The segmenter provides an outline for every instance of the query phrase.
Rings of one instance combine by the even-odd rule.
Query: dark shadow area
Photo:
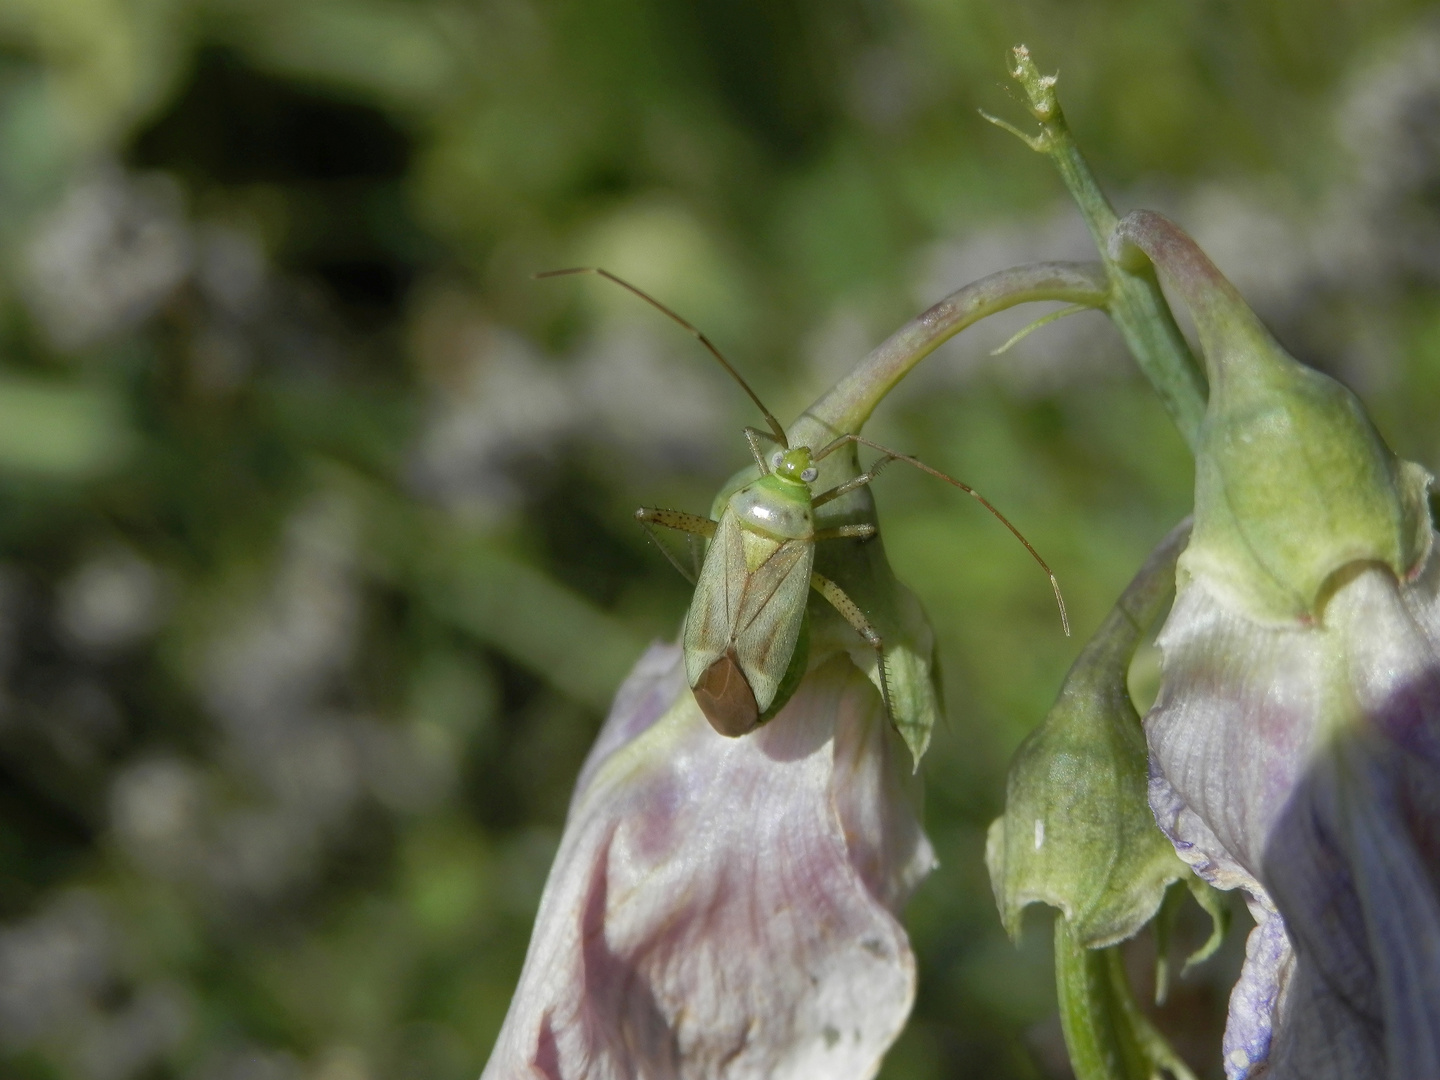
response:
[[[158,169],[180,176],[201,200],[227,189],[264,188],[283,205],[282,239],[275,256],[283,267],[320,280],[353,324],[372,330],[397,316],[429,245],[412,219],[399,188],[412,160],[412,141],[406,130],[383,110],[317,85],[290,80],[257,70],[231,49],[212,46],[197,51],[188,83],[169,108],[135,136],[128,153],[128,163],[140,169]]]

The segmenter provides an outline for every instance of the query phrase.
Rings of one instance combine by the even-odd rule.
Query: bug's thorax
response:
[[[741,536],[747,568],[753,574],[785,541],[804,540],[814,536],[813,513],[808,486],[770,474],[759,479],[732,495],[727,506],[727,512],[734,514],[741,527]]]
[[[762,477],[736,492],[729,500],[728,509],[734,512],[744,530],[777,541],[809,538],[815,532],[810,490],[807,484],[772,473]]]

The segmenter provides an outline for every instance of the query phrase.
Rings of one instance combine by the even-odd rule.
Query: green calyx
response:
[[[1143,728],[1127,689],[1127,667],[1145,631],[1161,611],[1168,596],[1178,554],[1188,534],[1188,526],[1176,529],[1150,558],[1073,665],[1053,708],[1017,752],[1008,778],[1005,814],[989,828],[986,859],[1002,920],[1011,936],[1018,938],[1024,907],[1039,901],[1062,910],[1072,937],[1088,949],[1110,945],[1132,936],[1157,914],[1168,885],[1190,874],[1156,825],[1147,802],[1148,768]]]
[[[1072,668],[1053,708],[1016,754],[1008,780],[1005,814],[990,826],[985,857],[1003,924],[1018,939],[1024,908],[1037,901],[1059,908],[1054,930],[1057,998],[1069,1057],[1078,1080],[1152,1080],[1165,1072],[1179,1080],[1195,1078],[1138,1005],[1121,961],[1119,945],[1154,920],[1157,949],[1156,1001],[1163,1001],[1168,981],[1170,930],[1177,906],[1188,891],[1211,916],[1214,928],[1210,940],[1187,961],[1186,968],[1214,953],[1229,923],[1218,894],[1186,868],[1156,824],[1148,806],[1147,752],[1141,722],[1127,690],[1127,672],[1136,648],[1168,600],[1177,559],[1191,533],[1188,520],[1173,530],[1144,564]]]
[[[1211,392],[1196,453],[1195,534],[1179,565],[1184,574],[1201,578],[1262,622],[1319,621],[1332,577],[1354,562],[1384,563],[1402,580],[1416,570],[1429,552],[1430,524],[1426,496],[1431,477],[1420,466],[1396,458],[1373,427],[1355,396],[1341,384],[1291,358],[1189,236],[1158,213],[1139,211],[1119,222],[1111,242],[1113,257],[1134,260],[1147,255],[1164,281],[1189,307],[1199,333]]]

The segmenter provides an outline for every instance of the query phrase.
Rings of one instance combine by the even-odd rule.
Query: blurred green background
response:
[[[0,0],[0,1075],[17,1080],[458,1080],[478,1075],[503,1017],[574,777],[616,684],[646,642],[678,628],[688,589],[632,521],[640,503],[699,511],[747,455],[739,427],[758,418],[690,338],[630,297],[595,280],[530,281],[532,271],[597,262],[653,291],[710,333],[786,419],[904,320],[971,278],[1032,258],[1087,258],[1087,238],[1047,163],[976,114],[1025,115],[1004,87],[1006,48],[1023,40],[1059,84],[1074,129],[1119,206],[1165,209],[1192,230],[1297,355],[1349,381],[1400,454],[1440,468],[1440,21],[1431,4],[1396,0],[155,0]],[[974,484],[1014,519],[1061,576],[1078,636],[1062,638],[1044,579],[1000,525],[945,485],[890,470],[877,491],[892,562],[925,601],[940,631],[950,716],[925,764],[927,825],[942,862],[909,910],[922,979],[914,1020],[884,1069],[886,1079],[1064,1076],[1043,918],[1017,952],[1002,935],[980,857],[1012,749],[1046,709],[1071,659],[1148,549],[1188,508],[1190,459],[1102,316],[1087,313],[1043,329],[998,359],[988,356],[1027,316],[986,323],[924,363],[866,431]],[[1225,956],[1184,984],[1160,1018],[1206,1075],[1218,1075],[1218,1030],[1239,933]]]

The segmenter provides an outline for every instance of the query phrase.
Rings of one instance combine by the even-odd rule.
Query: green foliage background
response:
[[[534,270],[597,262],[650,289],[711,334],[781,417],[791,416],[897,325],[968,279],[1032,258],[1086,257],[1085,236],[1048,164],[975,113],[1025,116],[1003,88],[1005,49],[1022,40],[1059,83],[1073,128],[1120,207],[1164,208],[1197,234],[1297,354],[1350,382],[1401,455],[1440,467],[1440,21],[1416,0],[1085,0],[0,0],[0,1073],[19,1080],[464,1078],[478,1074],[503,1016],[574,777],[615,685],[648,639],[674,635],[688,592],[631,518],[639,503],[699,511],[744,458],[748,404],[683,332],[596,280],[530,281]],[[1098,314],[1057,323],[991,360],[1016,321],[945,348],[882,408],[869,433],[974,484],[1013,518],[1061,575],[1078,637],[1061,637],[1045,580],[1001,527],[949,488],[890,469],[877,492],[890,555],[939,628],[950,716],[925,764],[928,827],[942,863],[909,912],[922,978],[915,1019],[885,1068],[885,1078],[1061,1076],[1046,933],[1014,950],[1001,931],[982,865],[984,827],[999,810],[1009,753],[1045,712],[1071,659],[1147,551],[1188,508],[1187,452]],[[1218,1035],[1232,953],[1175,995],[1160,1019],[1201,1071],[1218,1076]]]

